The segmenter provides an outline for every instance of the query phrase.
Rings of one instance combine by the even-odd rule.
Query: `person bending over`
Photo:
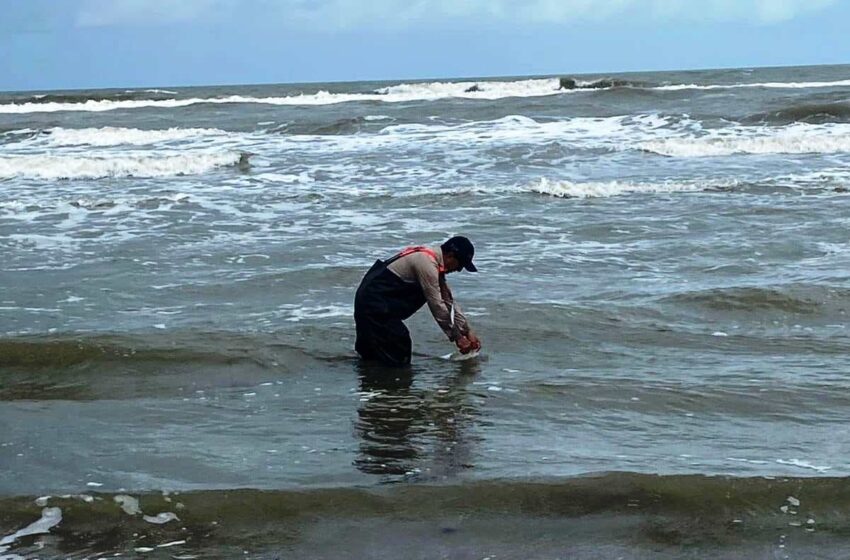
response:
[[[355,349],[362,359],[379,361],[387,365],[400,366],[410,364],[412,344],[409,332],[403,321],[411,316],[426,303],[438,325],[463,354],[480,349],[481,342],[471,329],[467,319],[454,299],[445,279],[447,274],[465,269],[470,272],[478,272],[473,262],[474,246],[465,236],[454,236],[438,247],[415,246],[407,248],[385,261],[377,260],[363,278],[356,292],[354,310],[356,329]]]

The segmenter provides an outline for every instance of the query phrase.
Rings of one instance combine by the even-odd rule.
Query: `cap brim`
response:
[[[470,272],[477,272],[478,270],[476,266],[471,262],[470,262],[465,265],[464,264],[464,269]]]

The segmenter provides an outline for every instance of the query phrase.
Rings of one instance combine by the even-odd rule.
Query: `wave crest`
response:
[[[805,123],[820,124],[832,122],[850,122],[850,103],[844,102],[829,103],[802,104],[774,111],[754,114],[746,118],[743,122],[748,122],[780,125],[801,122]]]
[[[173,128],[157,130],[147,130],[117,127],[85,128],[78,129],[55,127],[42,130],[37,134],[28,136],[29,140],[54,146],[80,146],[84,145],[101,147],[125,145],[144,145],[179,141],[192,140],[214,136],[222,136],[227,134],[224,130],[205,128]]]
[[[637,88],[647,88],[651,87],[648,83],[616,78],[604,78],[588,81],[570,77],[561,77],[559,80],[559,89],[571,90],[576,89],[604,89],[628,87]]]
[[[812,299],[797,296],[780,289],[770,288],[744,287],[735,287],[731,288],[719,288],[670,296],[670,300],[678,303],[693,304],[721,311],[743,311],[760,312],[769,310],[797,314],[809,314],[814,313],[820,308],[820,303]]]
[[[737,514],[775,534],[777,519],[782,520],[780,506],[788,504],[819,517],[818,527],[827,531],[831,519],[841,531],[846,525],[848,479],[839,477],[758,477],[746,478],[698,475],[664,475],[627,472],[613,472],[569,478],[524,481],[488,480],[458,484],[391,485],[380,488],[353,487],[261,490],[244,488],[180,492],[179,499],[188,520],[207,533],[211,522],[221,522],[221,532],[231,529],[233,537],[246,530],[245,520],[260,520],[254,530],[263,531],[272,526],[283,526],[288,529],[291,523],[268,523],[275,520],[344,518],[357,519],[386,516],[404,519],[445,518],[446,512],[483,517],[512,514],[534,519],[550,516],[580,517],[607,514],[622,515],[663,514],[679,519],[693,516],[710,525],[726,529]],[[74,525],[92,524],[108,532],[129,521],[127,514],[110,494],[101,492],[98,499],[79,503],[79,496],[45,497],[51,505],[70,506],[67,524]],[[0,502],[11,516],[33,515],[39,511],[32,497],[5,497]],[[142,508],[164,512],[174,507],[167,493],[150,492],[136,493]]]
[[[639,149],[661,155],[675,157],[707,157],[726,156],[738,154],[797,154],[850,152],[850,129],[843,125],[806,125],[802,123],[781,129],[748,129],[744,127],[714,131],[708,135],[697,137],[675,137],[641,142],[637,145]]]
[[[600,182],[575,182],[564,180],[552,181],[546,178],[542,178],[528,186],[528,191],[563,198],[592,198],[609,197],[628,194],[636,194],[690,192],[696,192],[704,190],[710,186],[677,182],[659,183],[629,183],[616,181]]]
[[[116,101],[139,100],[158,100],[171,98],[176,92],[158,89],[150,89],[142,91],[128,90],[118,92],[102,91],[55,93],[39,94],[16,98],[16,103],[27,104],[75,103],[83,103],[89,101]]]
[[[767,82],[745,83],[719,84],[670,84],[653,87],[653,89],[664,91],[670,91],[689,90],[693,89],[700,90],[735,89],[757,88],[774,89],[800,89],[819,88],[842,87],[850,86],[850,80],[838,80],[836,81],[789,82]]]
[[[270,105],[315,106],[352,102],[375,101],[393,103],[413,101],[425,101],[456,97],[491,100],[509,97],[527,97],[553,95],[558,94],[559,83],[556,78],[497,82],[492,81],[470,82],[442,82],[401,84],[363,93],[334,93],[324,90],[313,93],[303,93],[281,96],[257,97],[234,95],[221,97],[176,99],[172,98],[116,99],[88,98],[70,101],[35,101],[31,99],[16,103],[0,104],[0,113],[12,114],[67,111],[84,111],[99,112],[119,109],[158,108],[176,108],[199,104],[266,104]]]
[[[248,154],[231,151],[221,152],[157,155],[23,155],[0,156],[0,179],[21,178],[48,179],[95,179],[111,177],[159,177],[202,174],[221,167],[232,166],[247,166]]]
[[[429,101],[452,98],[491,100],[513,97],[534,97],[558,95],[573,91],[605,90],[624,88],[633,91],[719,90],[744,88],[797,89],[843,87],[850,86],[850,80],[822,82],[774,82],[718,84],[672,84],[660,85],[622,78],[610,77],[586,80],[573,77],[552,77],[512,80],[493,80],[402,83],[363,92],[322,90],[308,93],[294,92],[282,95],[263,97],[234,95],[204,98],[176,98],[176,93],[164,90],[152,90],[105,93],[95,92],[63,94],[50,94],[12,98],[10,102],[0,104],[0,114],[12,114],[66,111],[107,111],[119,109],[158,108],[176,108],[199,104],[252,104],[317,106],[351,102],[383,102],[392,103],[416,101]]]

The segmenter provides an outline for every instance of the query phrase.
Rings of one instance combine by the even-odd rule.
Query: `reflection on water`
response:
[[[473,467],[472,459],[474,444],[478,438],[474,429],[476,418],[480,415],[467,389],[478,371],[478,365],[470,362],[451,363],[446,367],[413,366],[402,368],[390,368],[368,363],[357,363],[361,396],[354,430],[359,440],[359,452],[354,464],[361,472],[383,476],[386,483],[400,480],[444,478],[455,476],[463,470]]]

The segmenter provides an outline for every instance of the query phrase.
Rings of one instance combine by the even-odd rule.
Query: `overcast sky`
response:
[[[648,70],[850,63],[850,0],[192,0],[0,0],[0,90],[18,90],[300,82],[600,73]]]

